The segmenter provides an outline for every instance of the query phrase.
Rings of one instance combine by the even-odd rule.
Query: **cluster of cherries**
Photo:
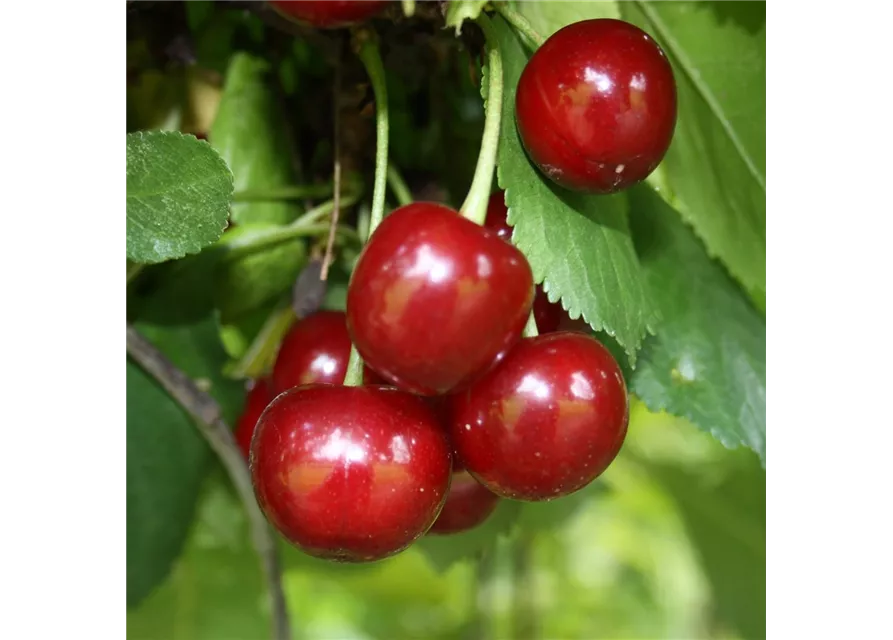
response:
[[[235,437],[249,459],[257,498],[268,518],[288,540],[311,555],[337,560],[370,561],[396,554],[426,533],[453,533],[476,527],[492,513],[501,498],[535,501],[553,499],[580,490],[604,471],[620,450],[628,424],[627,393],[620,369],[605,347],[586,333],[557,330],[565,314],[533,282],[530,268],[522,253],[511,244],[502,192],[491,197],[485,226],[479,226],[438,203],[415,203],[395,210],[384,219],[362,252],[348,288],[346,312],[322,310],[295,323],[283,340],[270,376],[252,387]],[[343,386],[352,342],[364,360],[363,386]],[[540,335],[524,339],[521,334],[532,309]]]
[[[257,500],[269,520],[289,541],[310,555],[340,561],[373,561],[398,553],[427,533],[453,533],[475,527],[491,515],[500,499],[548,501],[580,490],[600,475],[616,457],[625,438],[629,418],[627,389],[617,362],[600,342],[584,332],[558,330],[564,312],[534,285],[530,264],[511,241],[502,192],[490,199],[485,225],[477,225],[447,206],[423,201],[401,207],[384,217],[360,255],[348,286],[346,312],[321,311],[296,323],[283,340],[271,376],[253,386],[235,436],[249,460]],[[586,20],[558,30],[533,54],[519,80],[515,106],[517,129],[531,161],[559,187],[595,194],[611,193],[642,181],[665,156],[676,123],[676,93],[671,67],[657,44],[639,28],[618,20]],[[362,21],[379,12],[388,2],[316,2],[271,2],[282,14],[320,28],[335,28]],[[364,362],[362,385],[344,386],[352,343]],[[532,310],[539,335],[522,337]]]

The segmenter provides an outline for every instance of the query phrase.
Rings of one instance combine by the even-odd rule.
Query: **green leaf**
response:
[[[455,564],[468,559],[476,558],[479,554],[492,548],[500,537],[509,537],[523,506],[519,501],[501,500],[496,509],[486,521],[477,527],[464,532],[448,535],[426,535],[413,545],[426,556],[431,565],[442,572],[448,570]]]
[[[189,417],[161,387],[136,364],[127,359],[127,602],[129,607],[136,605],[164,579],[181,550],[193,517],[197,496],[212,454]],[[224,380],[219,373],[224,359],[218,343],[214,323],[209,320],[192,326],[164,327],[137,323],[136,329],[187,374],[203,383],[220,404],[226,418],[231,421],[238,415],[244,393],[239,384]]]
[[[547,38],[564,26],[584,20],[596,18],[620,18],[620,10],[616,1],[593,1],[583,2],[557,1],[551,0],[547,2],[533,2],[525,1],[513,3],[514,9],[528,19],[531,25],[542,37]]]
[[[209,144],[190,135],[157,131],[127,133],[127,258],[137,263],[156,263],[198,252],[220,238],[227,224],[228,208],[233,189],[233,176],[226,164]]]
[[[257,556],[250,543],[246,520],[239,504],[226,489],[221,479],[212,476],[203,491],[195,526],[191,532],[184,552],[177,562],[168,580],[137,609],[127,612],[127,637],[133,640],[188,640],[251,639],[267,636],[270,623],[265,585]]]
[[[582,316],[595,331],[603,330],[617,340],[635,364],[635,354],[647,332],[652,332],[659,316],[649,297],[628,229],[626,200],[623,194],[607,197],[586,196],[561,190],[540,174],[527,158],[515,126],[514,109],[516,86],[527,60],[525,51],[509,26],[502,18],[492,20],[498,33],[503,57],[505,90],[498,162],[498,182],[506,192],[505,200],[509,208],[508,223],[514,227],[512,239],[528,258],[537,282],[545,281],[544,287],[553,303],[559,298],[573,320]]]
[[[477,18],[489,0],[451,0],[448,4],[445,19],[446,27],[451,27],[455,28],[456,35],[460,35],[463,22],[467,19],[472,20]]]
[[[215,300],[223,321],[227,322],[240,315],[255,309],[276,298],[291,287],[306,262],[306,248],[302,238],[295,239],[262,248],[234,258],[224,256],[219,263],[215,285]],[[227,242],[250,242],[251,237],[265,232],[277,225],[255,223],[241,225],[228,232],[221,245]]]
[[[241,52],[233,55],[228,68],[217,114],[209,134],[209,140],[227,162],[233,171],[236,191],[272,189],[295,184],[295,171],[293,167],[288,134],[289,129],[271,86],[271,67],[265,60]],[[232,207],[232,218],[237,224],[263,222],[282,224],[292,221],[302,210],[295,202],[236,202]]]
[[[644,28],[661,44],[672,62],[678,86],[678,120],[673,142],[660,169],[672,193],[661,192],[674,205],[705,243],[711,255],[720,258],[758,303],[765,300],[766,260],[766,201],[765,178],[766,150],[765,2],[622,2],[624,18]]]
[[[765,460],[766,419],[765,396],[766,375],[765,368],[766,339],[765,320],[748,302],[736,284],[717,263],[710,259],[702,245],[673,209],[647,186],[641,185],[630,190],[631,221],[637,248],[653,298],[660,306],[664,320],[655,337],[647,341],[640,355],[640,362],[632,377],[630,390],[641,398],[652,411],[663,410],[689,419],[701,429],[710,433],[728,447],[747,446]]]

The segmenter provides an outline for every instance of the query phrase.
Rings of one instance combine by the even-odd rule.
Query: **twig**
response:
[[[328,271],[333,259],[333,251],[336,229],[340,212],[341,163],[340,162],[340,108],[341,74],[342,68],[340,50],[335,62],[334,76],[333,105],[334,114],[333,153],[334,161],[333,172],[334,194],[334,206],[330,221],[330,229],[320,274],[320,280],[327,280]]]
[[[220,408],[213,398],[198,388],[190,378],[176,367],[158,350],[132,327],[127,325],[127,353],[171,395],[193,419],[199,431],[219,457],[244,505],[248,516],[254,545],[261,560],[271,597],[274,640],[288,640],[290,636],[290,627],[281,578],[281,572],[275,538],[256,500],[247,465],[235,442],[231,429],[222,419]]]

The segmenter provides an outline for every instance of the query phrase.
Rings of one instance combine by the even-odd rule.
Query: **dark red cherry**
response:
[[[470,473],[488,489],[502,497],[531,501],[548,500],[573,493],[590,483],[604,471],[618,454],[626,435],[628,423],[628,395],[619,366],[606,348],[594,338],[579,333],[557,332],[522,340],[494,370],[468,390],[452,398],[451,438],[456,454]]]
[[[557,330],[564,314],[561,304],[549,302],[547,294],[543,290],[541,285],[537,285],[535,298],[533,306],[534,315],[539,333],[547,333]],[[504,201],[504,191],[498,191],[489,198],[485,226],[493,230],[507,242],[511,242],[512,229],[507,222],[507,208]]]
[[[401,388],[423,395],[435,395],[466,387],[492,368],[518,341],[533,303],[534,290],[531,269],[523,253],[491,231],[462,217],[455,211],[440,204],[420,202],[401,207],[387,215],[372,235],[357,261],[347,292],[347,323],[350,336],[364,361],[381,376]]]
[[[317,28],[341,28],[364,22],[377,14],[389,4],[389,0],[270,0],[269,4],[282,14],[287,17]]]
[[[428,534],[452,534],[469,530],[482,524],[495,510],[500,498],[488,490],[465,471],[454,471],[450,490],[445,504],[440,514]]]
[[[545,291],[538,285],[533,307],[533,311],[537,329],[540,334],[550,333],[558,330],[565,313],[560,303],[551,303]]]
[[[673,137],[677,111],[676,85],[671,66],[661,48],[647,33],[627,22],[611,19],[592,19],[571,24],[555,32],[530,58],[519,80],[516,96],[516,119],[519,135],[530,158],[546,176],[562,187],[577,191],[604,194],[627,188],[647,177],[663,159]]]
[[[251,440],[258,420],[263,411],[274,397],[269,379],[263,378],[255,381],[246,395],[246,399],[243,411],[238,421],[234,435],[237,444],[247,460],[249,455]]]
[[[488,206],[485,221],[485,226],[493,230],[498,236],[506,241],[510,242],[512,235],[512,228],[507,222],[507,218],[508,210],[504,200],[504,192],[500,190],[492,194],[488,201]]]
[[[393,388],[310,385],[291,389],[275,399],[262,414],[252,443],[250,465],[256,497],[267,518],[289,541],[309,555],[338,561],[359,562],[378,560],[399,553],[427,531],[440,513],[449,490],[451,475],[451,454],[446,435],[423,399]]]
[[[351,346],[344,312],[325,310],[315,313],[295,323],[289,330],[282,342],[272,372],[272,390],[277,394],[294,387],[313,383],[342,385],[344,380]],[[381,378],[365,366],[364,371],[364,384],[376,384],[382,382]]]

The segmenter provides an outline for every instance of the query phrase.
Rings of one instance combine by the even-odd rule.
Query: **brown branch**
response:
[[[127,353],[169,393],[193,419],[199,431],[219,457],[236,489],[248,515],[254,545],[261,560],[271,597],[274,640],[290,640],[290,627],[281,578],[281,571],[275,537],[257,503],[247,465],[235,442],[231,429],[222,418],[219,406],[211,396],[204,392],[183,372],[176,367],[157,349],[128,324],[127,329]]]

